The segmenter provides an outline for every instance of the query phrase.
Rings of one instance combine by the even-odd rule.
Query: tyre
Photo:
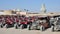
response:
[[[6,28],[10,27],[8,26],[10,25],[6,24]]]
[[[28,30],[31,30],[31,25],[29,25]]]
[[[14,25],[15,29],[18,29],[18,24],[16,22]]]
[[[34,26],[33,28],[33,25],[29,25],[28,30],[33,30]]]
[[[3,24],[1,23],[0,22],[0,27],[3,28]]]
[[[36,26],[36,29],[39,30],[40,30],[40,26]]]
[[[31,27],[30,25],[30,29],[33,30],[34,28],[33,24]]]
[[[3,25],[1,25],[1,28],[3,28]]]
[[[15,29],[18,29],[18,25],[17,26],[16,24]]]
[[[54,26],[52,26],[52,32],[56,31],[54,30]]]
[[[23,29],[23,25],[21,23],[20,28],[21,29]]]
[[[44,25],[43,27],[42,25],[40,28],[41,31],[44,31],[45,29]]]
[[[31,27],[32,27],[32,23],[30,23],[29,25],[28,23],[28,27],[27,25],[28,30],[32,30]]]

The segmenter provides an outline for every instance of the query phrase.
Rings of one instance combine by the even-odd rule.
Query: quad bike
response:
[[[40,25],[39,22],[35,21],[33,22],[31,22],[29,26],[29,30],[34,30],[38,29],[39,30],[40,29]]]
[[[60,29],[60,18],[57,19],[59,20],[56,20],[53,24],[52,29],[53,33],[55,31],[59,31]]]
[[[5,25],[5,20],[1,20],[0,22],[0,26],[2,29]]]
[[[25,29],[23,28],[27,27],[27,22],[25,21],[19,21],[21,22],[17,22],[15,25],[15,28],[18,29]]]
[[[6,26],[5,24],[6,28],[13,27],[14,26],[14,22],[12,20],[8,19],[6,21]]]

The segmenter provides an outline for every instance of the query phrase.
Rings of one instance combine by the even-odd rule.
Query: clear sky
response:
[[[15,8],[20,9],[28,9],[30,11],[39,12],[42,4],[45,3],[45,4],[47,11],[52,11],[50,12],[54,11],[58,11],[59,13],[60,9],[60,0],[0,0],[0,10],[4,10],[13,9],[17,9]]]

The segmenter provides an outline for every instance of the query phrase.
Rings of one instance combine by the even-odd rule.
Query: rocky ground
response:
[[[0,28],[0,34],[60,34],[60,32],[53,32],[52,33],[51,28],[47,29],[48,30],[41,32],[43,31],[37,30],[31,30],[25,29],[21,29],[9,28],[8,29],[4,28]]]

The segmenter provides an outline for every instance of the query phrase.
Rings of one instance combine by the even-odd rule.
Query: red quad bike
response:
[[[21,20],[24,18],[21,17],[20,16],[18,20],[17,16],[15,16],[15,24],[14,25],[15,29],[19,29],[19,28],[21,24]]]
[[[27,28],[28,18],[26,17],[23,18],[25,19],[22,19],[20,23],[21,23],[20,28],[22,29]]]
[[[19,25],[20,29],[28,28],[27,27],[27,21],[23,20],[20,20],[19,24],[20,23]]]
[[[17,22],[15,28],[17,29],[21,28],[19,29],[23,29],[26,28],[27,24],[27,21],[23,20],[19,20],[19,22]]]
[[[6,18],[6,28],[13,27],[13,25],[14,25],[12,20],[10,18]]]

